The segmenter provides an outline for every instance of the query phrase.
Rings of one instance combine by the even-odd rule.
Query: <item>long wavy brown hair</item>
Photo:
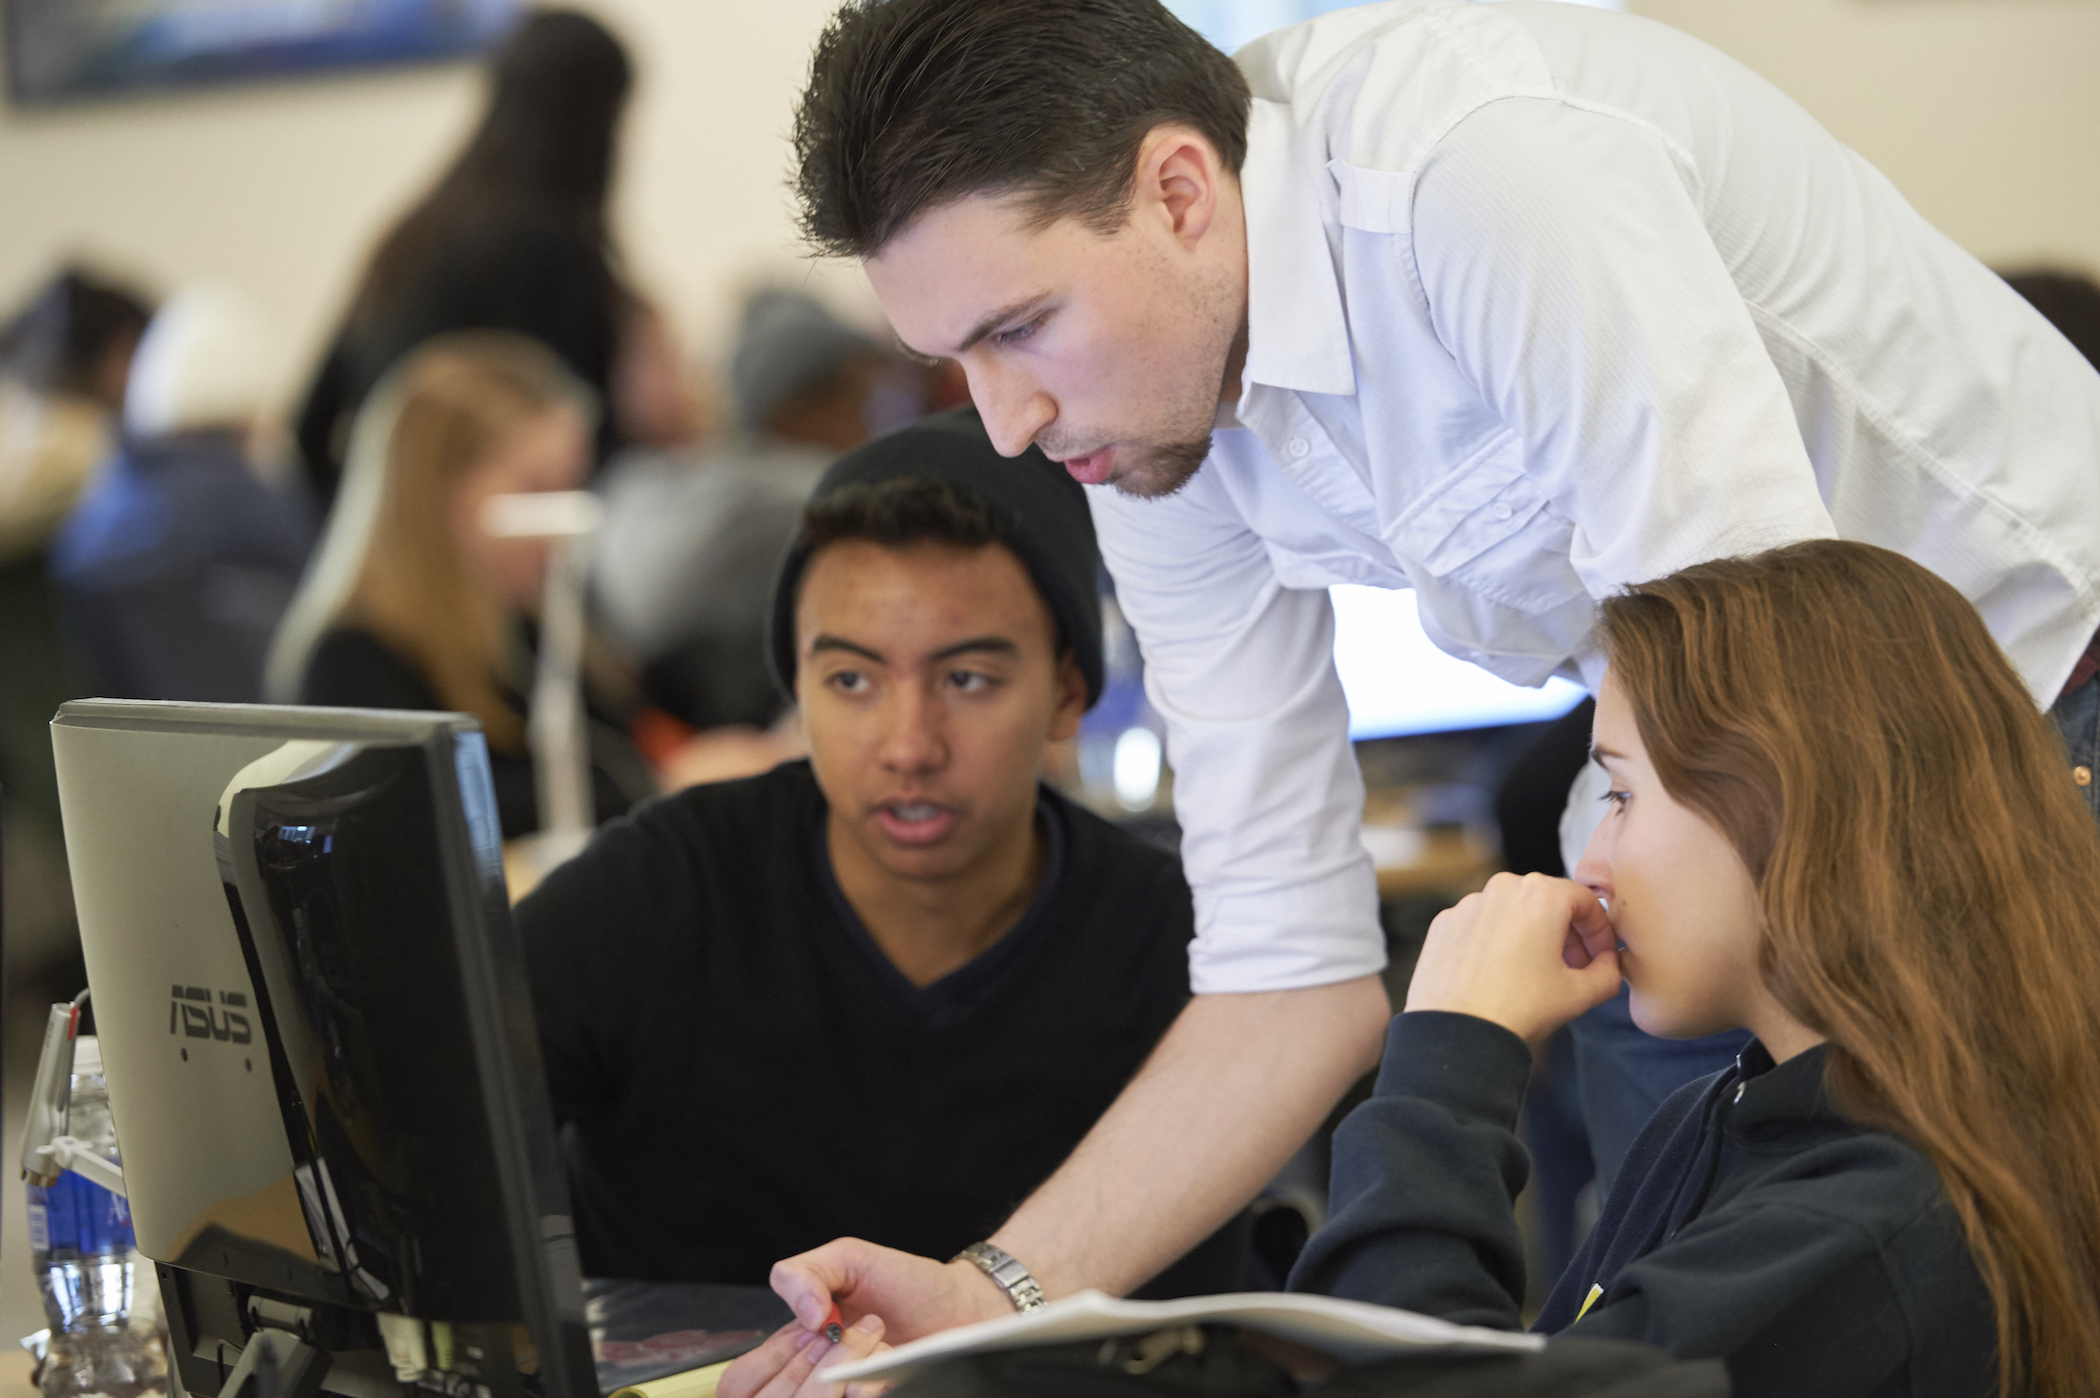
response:
[[[2100,846],[2055,732],[1971,605],[1949,584],[1899,554],[1854,542],[1818,541],[1688,568],[1604,602],[1601,636],[1663,787],[1729,837],[1755,880],[1763,912],[1762,976],[1787,1011],[1830,1041],[1827,1082],[1838,1108],[1857,1123],[1903,1135],[1934,1160],[1996,1309],[2001,1394],[2090,1395],[2100,1363]]]
[[[380,500],[356,579],[339,613],[340,619],[366,628],[418,664],[445,706],[479,717],[492,748],[522,749],[524,721],[508,695],[523,688],[524,678],[507,605],[463,562],[453,539],[452,497],[464,476],[525,426],[561,406],[588,411],[587,393],[544,346],[507,332],[475,331],[436,337],[414,353],[399,369],[400,400],[387,446]]]

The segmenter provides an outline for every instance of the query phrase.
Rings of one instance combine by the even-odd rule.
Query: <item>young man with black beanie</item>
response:
[[[1082,490],[1038,452],[1002,460],[968,410],[930,419],[843,456],[821,481],[776,583],[769,661],[800,703],[812,756],[750,779],[691,788],[648,804],[601,830],[585,853],[555,871],[518,907],[551,1093],[562,1128],[585,1270],[593,1275],[764,1284],[774,1261],[842,1234],[946,1258],[985,1236],[1065,1158],[1136,1070],[1186,1001],[1192,904],[1177,861],[1070,803],[1037,780],[1046,746],[1072,734],[1103,683],[1096,547]],[[1237,1255],[1223,1234],[1163,1281],[1167,1290],[1228,1290]]]

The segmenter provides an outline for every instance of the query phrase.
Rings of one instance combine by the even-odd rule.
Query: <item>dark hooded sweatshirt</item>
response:
[[[1637,1139],[1592,1234],[1550,1296],[1535,1329],[1646,1341],[1683,1358],[1725,1358],[1739,1398],[1991,1398],[1998,1382],[1993,1307],[1930,1158],[1898,1136],[1857,1126],[1836,1113],[1823,1088],[1827,1048],[1814,1048],[1778,1065],[1754,1042],[1732,1068],[1671,1095]],[[1513,1210],[1529,1168],[1514,1131],[1531,1063],[1528,1047],[1508,1030],[1469,1015],[1415,1011],[1393,1020],[1375,1095],[1346,1119],[1335,1137],[1331,1220],[1312,1239],[1291,1277],[1290,1287],[1416,1310],[1460,1322],[1516,1330],[1524,1291],[1523,1249]]]

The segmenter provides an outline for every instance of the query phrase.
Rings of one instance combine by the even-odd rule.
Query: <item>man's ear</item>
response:
[[[1086,680],[1071,649],[1066,647],[1059,654],[1056,673],[1057,707],[1054,713],[1048,738],[1052,742],[1064,741],[1076,735],[1088,705]]]
[[[1153,129],[1140,147],[1134,193],[1138,212],[1150,205],[1175,240],[1190,248],[1201,242],[1220,210],[1222,181],[1226,176],[1222,161],[1211,142],[1193,128],[1177,123],[1165,123]]]

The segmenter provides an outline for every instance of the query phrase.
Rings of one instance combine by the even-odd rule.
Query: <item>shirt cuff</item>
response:
[[[1532,1052],[1523,1039],[1503,1027],[1476,1016],[1444,1011],[1411,1011],[1392,1019],[1374,1095],[1414,1097],[1438,1103],[1459,1118],[1487,1122],[1514,1133],[1532,1067]]]
[[[1196,994],[1267,992],[1327,985],[1379,973],[1387,966],[1386,937],[1380,924],[1375,880],[1370,861],[1359,846],[1349,863],[1326,877],[1251,890],[1222,893],[1199,889],[1195,896],[1198,932],[1189,949],[1191,990]]]

